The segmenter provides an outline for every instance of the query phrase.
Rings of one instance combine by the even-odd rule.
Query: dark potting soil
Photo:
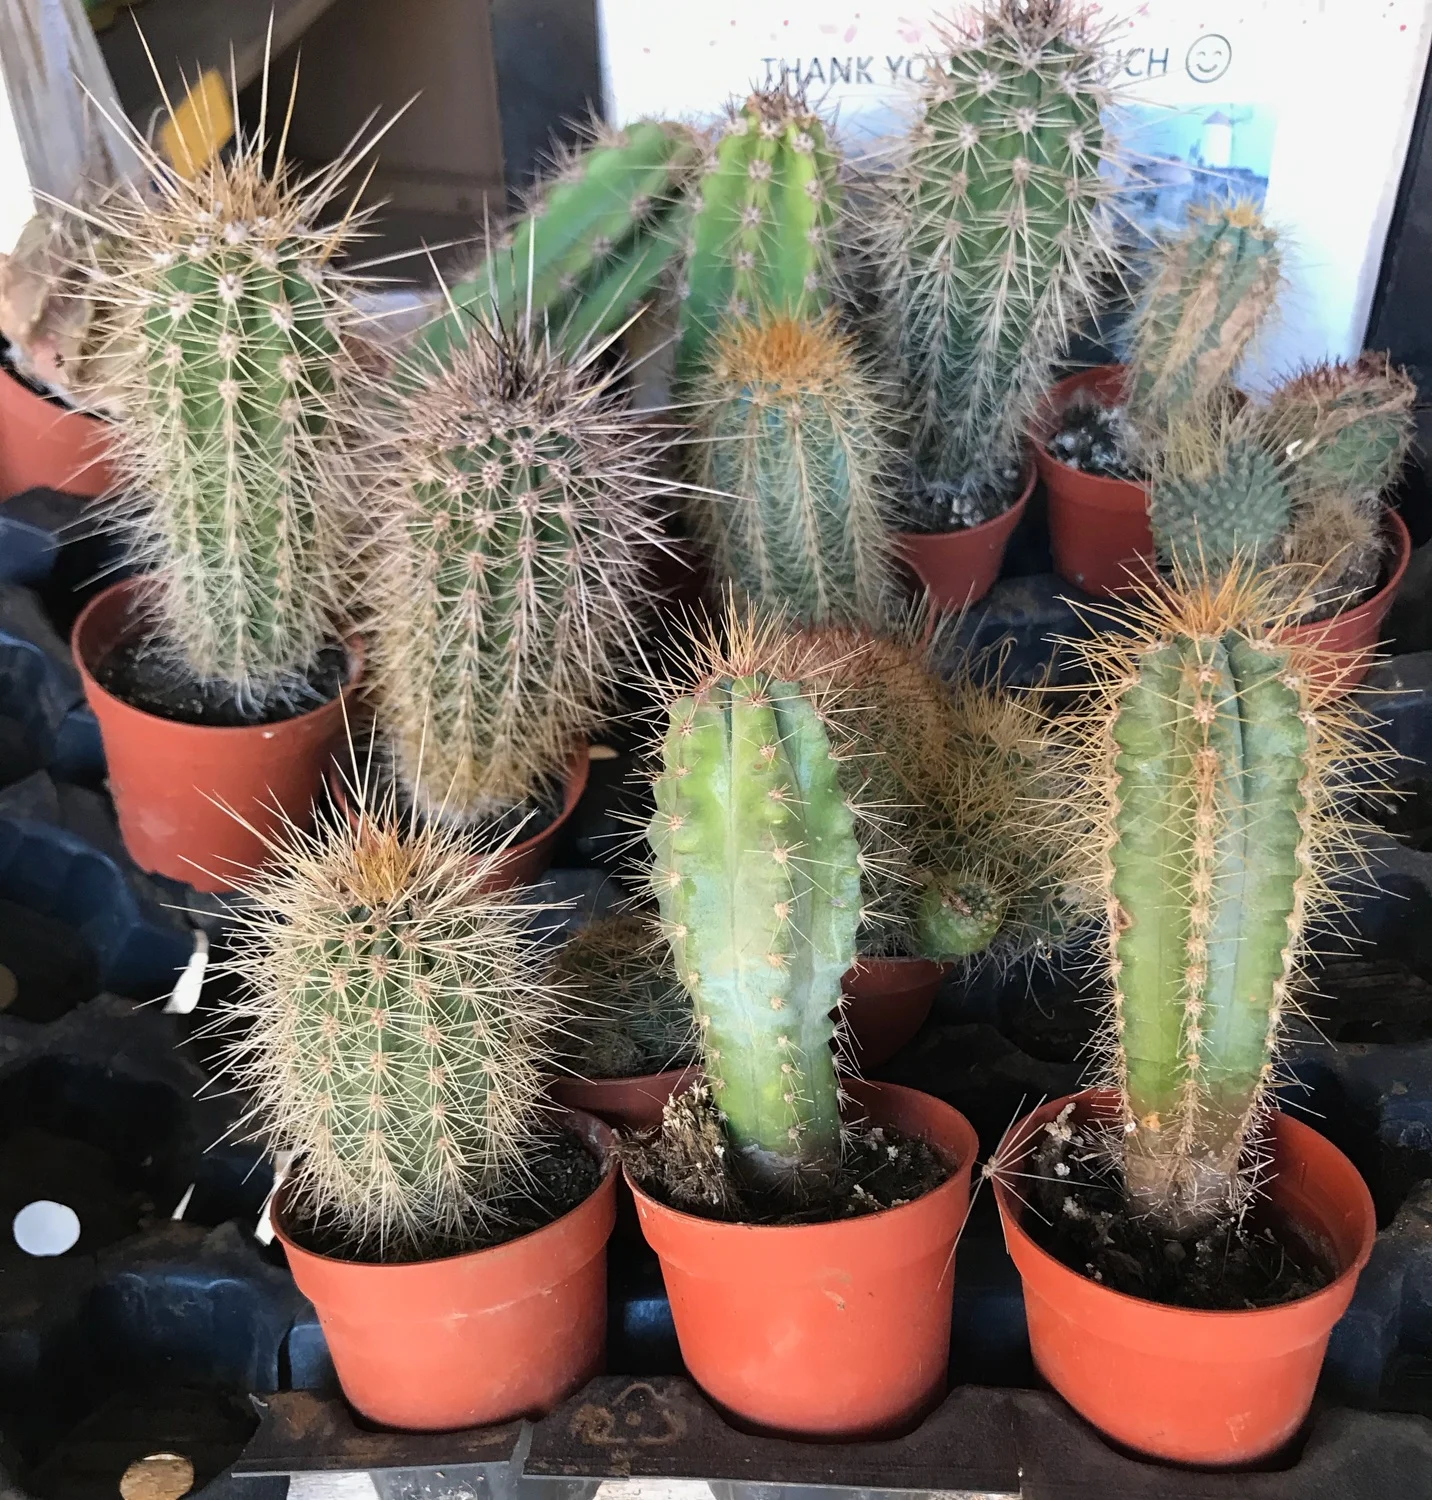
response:
[[[323,648],[308,673],[294,675],[260,702],[240,703],[229,686],[197,678],[173,653],[151,637],[124,642],[112,649],[99,663],[94,674],[101,686],[127,704],[172,722],[222,728],[254,726],[282,722],[312,711],[337,697],[348,676],[348,652],[337,643]]]
[[[1062,412],[1059,426],[1046,444],[1047,450],[1057,460],[1083,472],[1100,477],[1140,482],[1147,478],[1140,466],[1131,459],[1132,441],[1124,406],[1107,407],[1091,392],[1078,392]]]
[[[851,1121],[843,1143],[842,1160],[834,1178],[806,1185],[798,1202],[789,1197],[761,1194],[734,1176],[719,1119],[705,1092],[695,1088],[668,1103],[660,1131],[623,1144],[623,1159],[645,1191],[673,1208],[715,1221],[756,1225],[794,1225],[823,1223],[867,1215],[911,1202],[940,1186],[956,1169],[943,1154],[923,1140],[862,1120]]]
[[[1037,1212],[1025,1214],[1024,1226],[1034,1240],[1070,1268],[1114,1290],[1165,1305],[1204,1310],[1243,1310],[1280,1305],[1310,1295],[1334,1279],[1325,1262],[1266,1201],[1260,1199],[1243,1218],[1187,1239],[1173,1239],[1156,1231],[1146,1219],[1128,1213],[1117,1171],[1111,1168],[1107,1134],[1077,1126],[1069,1139],[1044,1131],[1014,1186]]]
[[[915,481],[906,497],[901,523],[902,529],[915,534],[942,534],[970,528],[990,521],[1004,514],[1019,498],[1024,476],[1019,466],[1010,466],[1001,474],[999,484],[992,489],[983,484],[982,477],[971,475],[955,481]]]
[[[33,1022],[50,1022],[96,994],[100,988],[99,963],[94,951],[79,933],[69,925],[9,901],[0,898],[0,986],[0,1014]]]
[[[449,1257],[502,1245],[548,1225],[579,1206],[596,1191],[602,1180],[602,1167],[585,1144],[568,1130],[555,1130],[536,1144],[526,1162],[531,1181],[516,1186],[490,1205],[498,1221],[484,1233],[476,1233],[459,1241],[435,1241],[415,1251],[379,1255],[371,1248],[365,1248],[327,1224],[286,1218],[284,1228],[301,1247],[327,1257],[363,1263],[401,1264]]]

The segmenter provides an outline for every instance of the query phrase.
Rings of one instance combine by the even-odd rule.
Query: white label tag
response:
[[[292,1474],[289,1479],[288,1500],[380,1500],[371,1476],[365,1472],[344,1472],[335,1474]]]
[[[274,1232],[271,1214],[273,1201],[293,1161],[295,1154],[292,1150],[275,1151],[274,1158],[274,1177],[273,1184],[265,1201],[253,1235],[261,1244],[268,1245],[273,1242]]]
[[[702,1480],[645,1478],[647,1479],[609,1479],[602,1481],[593,1500],[713,1500],[713,1494],[708,1483]]]
[[[193,951],[187,965],[178,977],[171,995],[164,1007],[164,1013],[186,1015],[193,1012],[201,995],[209,954],[209,940],[206,932],[201,929],[195,929]]]

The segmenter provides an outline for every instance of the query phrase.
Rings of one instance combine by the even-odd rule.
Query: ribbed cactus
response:
[[[1191,571],[1202,565],[1215,573],[1227,569],[1235,559],[1272,561],[1290,523],[1292,499],[1287,466],[1265,445],[1257,412],[1225,403],[1211,413],[1199,402],[1172,418],[1156,456],[1151,485],[1150,517],[1158,555],[1164,563],[1174,562]]]
[[[553,971],[561,987],[572,995],[577,1013],[570,1027],[575,1043],[573,1066],[580,1075],[597,1078],[624,1078],[683,1065],[694,1052],[695,1035],[691,1005],[677,978],[660,924],[637,913],[596,919],[582,927],[560,950]]]
[[[231,969],[243,982],[215,1023],[227,1038],[226,1075],[252,1102],[245,1124],[269,1146],[299,1153],[287,1189],[287,1224],[339,1240],[345,1255],[387,1261],[426,1258],[472,1248],[504,1223],[503,1199],[529,1182],[525,1164],[544,1130],[543,1088],[570,1005],[560,989],[546,980],[533,919],[551,907],[485,889],[498,856],[475,857],[466,844],[433,826],[417,832],[397,826],[391,806],[320,824],[311,836],[290,829],[273,843],[274,862],[246,888],[251,901],[234,911]]]
[[[930,58],[905,156],[875,204],[870,234],[883,270],[885,300],[912,423],[912,524],[934,530],[984,521],[1006,509],[1018,484],[1023,434],[1075,327],[1095,306],[1100,276],[1116,263],[1102,207],[1111,189],[1101,171],[1112,150],[1099,114],[1109,99],[1103,41],[1074,0],[986,0],[964,33],[946,35],[940,58]]]
[[[1281,282],[1281,254],[1277,235],[1250,201],[1194,205],[1185,232],[1157,247],[1134,322],[1129,357],[1129,414],[1154,448],[1171,417],[1193,403],[1208,403],[1231,378],[1249,343],[1276,302]]]
[[[1329,659],[1319,648],[1281,646],[1265,621],[1278,618],[1264,583],[1236,569],[1215,584],[1178,576],[1170,587],[1152,589],[1130,618],[1131,634],[1108,634],[1077,645],[1093,677],[1094,692],[1074,727],[1083,731],[1072,761],[1080,779],[1069,814],[1092,813],[1091,841],[1104,850],[1102,881],[1108,904],[1110,1006],[1105,1037],[1112,1084],[1121,1092],[1125,1126],[1120,1138],[1128,1199],[1170,1236],[1186,1236],[1237,1210],[1255,1177],[1261,1113],[1269,1106],[1282,1024],[1293,1011],[1298,974],[1311,932],[1335,902],[1327,880],[1340,859],[1358,854],[1349,798],[1375,789],[1388,757],[1354,739],[1354,720],[1326,686]]]
[[[700,157],[692,132],[676,124],[643,119],[617,132],[598,123],[586,144],[558,155],[553,172],[535,186],[526,212],[479,265],[449,288],[449,308],[419,334],[419,347],[438,360],[465,341],[473,319],[516,327],[529,315],[570,350],[619,327],[655,286],[685,238],[686,214],[681,202],[686,182]]]
[[[886,481],[892,453],[888,433],[891,423],[874,383],[860,366],[851,341],[838,332],[828,317],[813,321],[777,316],[729,324],[713,346],[710,366],[695,386],[694,403],[701,441],[695,446],[696,480],[703,491],[691,506],[720,571],[756,600],[815,624],[882,620],[893,592],[888,530],[893,508]]]
[[[710,345],[728,318],[746,319],[775,313],[799,319],[820,314],[829,303],[833,249],[832,234],[839,203],[839,158],[819,117],[809,109],[797,90],[787,87],[752,94],[742,107],[732,109],[723,134],[709,158],[697,185],[683,282],[677,367],[682,378],[693,378],[707,361]]]
[[[113,444],[138,562],[156,569],[161,583],[162,625],[199,677],[232,684],[240,701],[269,697],[292,674],[302,672],[334,634],[334,617],[344,605],[344,512],[348,488],[337,465],[346,432],[341,412],[354,367],[345,341],[355,326],[351,280],[335,266],[361,227],[361,218],[335,209],[358,165],[358,152],[298,180],[280,154],[274,162],[262,117],[256,134],[241,134],[233,151],[186,179],[149,152],[152,191],[112,197],[90,216],[105,244],[105,259],[86,291],[113,334],[96,361],[121,413]]]
[[[616,387],[621,373],[563,357],[535,333],[478,322],[439,366],[423,364],[374,408],[369,501],[376,525],[369,584],[373,638],[372,689],[379,720],[390,742],[399,778],[421,808],[463,821],[484,819],[561,774],[569,756],[599,717],[604,697],[634,652],[647,587],[645,572],[660,538],[653,498],[664,491],[657,467],[666,442],[622,406]]]
[[[653,855],[650,877],[678,973],[693,1002],[705,1070],[730,1139],[738,1172],[755,1186],[787,1193],[830,1171],[839,1160],[841,1126],[833,1042],[842,973],[854,962],[861,907],[859,856],[852,809],[847,805],[818,704],[793,683],[759,676],[717,679],[671,702],[648,835]]]

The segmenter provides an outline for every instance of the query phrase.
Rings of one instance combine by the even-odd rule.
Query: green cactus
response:
[[[562,946],[553,970],[560,987],[575,996],[578,1012],[571,1029],[576,1045],[573,1065],[580,1074],[596,1078],[625,1078],[686,1065],[694,1051],[695,1036],[690,1002],[676,977],[668,946],[657,923],[642,915],[621,915],[590,921]]]
[[[1101,883],[1107,900],[1111,1001],[1105,1037],[1112,1085],[1122,1093],[1125,1128],[1120,1137],[1128,1198],[1169,1236],[1188,1236],[1237,1210],[1255,1174],[1256,1128],[1271,1098],[1279,1034],[1292,1006],[1309,933],[1335,902],[1326,878],[1342,857],[1357,854],[1356,829],[1347,805],[1350,766],[1361,758],[1356,794],[1375,790],[1389,757],[1375,749],[1359,751],[1353,715],[1327,686],[1331,657],[1318,647],[1278,645],[1267,581],[1237,569],[1215,583],[1180,573],[1171,585],[1153,586],[1129,617],[1129,635],[1107,634],[1076,646],[1094,680],[1089,708],[1076,722],[1074,817],[1092,811],[1091,842],[1107,851]]]
[[[838,770],[818,704],[791,683],[754,676],[719,679],[671,702],[648,837],[654,857],[649,874],[680,980],[692,998],[705,1068],[742,1176],[757,1187],[788,1193],[829,1173],[839,1161],[841,1129],[832,1015],[840,1003],[840,978],[854,961],[861,904],[859,857],[853,814],[840,788]]]
[[[423,364],[374,405],[369,492],[375,527],[368,591],[372,607],[371,693],[401,781],[420,809],[465,822],[485,820],[560,776],[570,756],[599,717],[606,695],[637,651],[639,619],[650,589],[645,571],[661,540],[654,499],[665,491],[658,464],[666,442],[620,403],[620,371],[566,358],[536,332],[478,323],[439,367]]]
[[[889,463],[888,419],[871,380],[858,366],[852,345],[827,318],[813,322],[777,316],[729,325],[713,346],[711,364],[693,393],[701,440],[695,447],[699,504],[692,507],[719,570],[755,599],[812,624],[880,621],[893,593],[888,524],[893,507],[883,479]]]
[[[1248,345],[1275,304],[1281,284],[1281,254],[1277,235],[1251,202],[1195,204],[1185,232],[1157,247],[1134,323],[1129,357],[1128,400],[1130,417],[1154,448],[1175,413],[1210,401],[1228,384]]]
[[[1099,116],[1108,99],[1102,38],[1085,23],[1083,7],[1059,0],[1029,6],[1022,0],[987,0],[966,33],[944,37],[948,59],[930,58],[905,156],[876,202],[870,233],[912,425],[912,524],[931,531],[981,522],[1007,509],[1018,483],[1023,435],[1074,329],[1095,305],[1098,280],[1116,261],[1102,209],[1111,189],[1101,170],[1113,150]]]
[[[682,290],[677,370],[682,379],[694,378],[707,362],[711,344],[729,318],[758,318],[770,314],[802,319],[820,314],[829,305],[833,228],[840,199],[839,158],[820,119],[796,92],[784,87],[752,94],[741,109],[732,108],[724,134],[707,162],[697,188]]]
[[[413,832],[398,827],[391,804],[320,824],[312,835],[289,829],[273,843],[274,862],[246,885],[249,902],[234,910],[230,969],[242,982],[214,1022],[226,1038],[225,1074],[252,1102],[246,1125],[271,1147],[299,1153],[288,1183],[287,1221],[338,1239],[346,1256],[385,1261],[424,1259],[473,1248],[508,1219],[503,1201],[530,1181],[526,1164],[550,1124],[544,1114],[544,1087],[571,1006],[559,986],[540,981],[541,951],[532,920],[553,907],[488,888],[499,855],[476,856],[464,842],[434,826]]]
[[[684,240],[686,215],[680,204],[686,180],[700,156],[691,132],[678,125],[644,119],[615,132],[598,124],[586,145],[560,155],[551,176],[538,183],[525,214],[516,221],[504,242],[448,290],[448,308],[419,333],[418,348],[438,363],[464,342],[474,319],[517,327],[530,313],[537,327],[550,327],[565,348],[576,350],[587,340],[616,330],[651,291]]]

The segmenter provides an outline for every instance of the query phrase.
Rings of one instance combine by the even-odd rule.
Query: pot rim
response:
[[[1009,525],[1011,529],[1017,523],[1033,493],[1038,476],[1037,464],[1032,452],[1026,454],[1022,471],[1022,483],[1019,495],[1004,511],[987,521],[975,526],[935,532],[914,532],[892,529],[891,534],[898,545],[955,539],[976,539],[998,527]]]
[[[366,660],[364,639],[359,631],[336,628],[334,640],[347,652],[349,670],[345,681],[335,696],[302,713],[263,724],[227,726],[194,724],[172,719],[137,706],[113,694],[96,679],[81,643],[84,631],[99,608],[123,590],[135,595],[130,608],[131,617],[112,643],[111,650],[133,637],[152,616],[152,609],[146,609],[144,596],[153,592],[144,586],[153,575],[139,574],[113,582],[93,597],[76,618],[70,633],[70,650],[87,694],[119,709],[177,730],[210,736],[239,738],[273,734],[342,705],[346,718],[347,706],[360,687]]]
[[[396,1273],[425,1271],[432,1267],[482,1256],[496,1255],[535,1244],[587,1208],[593,1200],[612,1184],[620,1161],[612,1129],[596,1117],[580,1109],[559,1108],[551,1111],[560,1122],[576,1124],[584,1145],[594,1156],[600,1151],[601,1178],[590,1194],[563,1214],[543,1225],[497,1244],[425,1259],[394,1264],[352,1260],[312,1250],[295,1240],[283,1222],[283,1213],[293,1180],[287,1177],[276,1190],[270,1207],[270,1218],[276,1237],[288,1252],[291,1248],[303,1257],[328,1265],[352,1270]]]
[[[699,1073],[701,1066],[698,1061],[683,1066],[664,1068],[657,1071],[619,1077],[592,1078],[570,1072],[560,1074],[552,1080],[553,1084],[570,1087],[600,1087],[610,1085],[625,1087],[639,1085],[680,1075]]]
[[[757,1224],[708,1218],[671,1206],[645,1192],[622,1163],[623,1176],[639,1207],[645,1205],[651,1210],[706,1231],[773,1237],[799,1232],[810,1234],[826,1233],[856,1226],[889,1226],[903,1221],[896,1217],[922,1214],[939,1196],[959,1193],[962,1189],[961,1179],[971,1172],[979,1156],[978,1137],[968,1119],[952,1105],[937,1096],[903,1085],[878,1082],[846,1076],[841,1079],[841,1088],[857,1099],[868,1091],[920,1095],[948,1109],[958,1123],[958,1132],[963,1138],[962,1152],[946,1179],[926,1193],[906,1203],[853,1218],[838,1218],[798,1224]],[[971,1192],[966,1184],[962,1191]]]
[[[1187,1308],[1121,1291],[1103,1284],[1075,1269],[1040,1245],[1024,1226],[1025,1204],[1002,1182],[999,1172],[991,1171],[990,1178],[1006,1241],[1013,1229],[1022,1242],[1021,1252],[1032,1256],[1043,1266],[1076,1278],[1093,1291],[1133,1307],[1154,1309],[1181,1318],[1193,1318],[1209,1326],[1240,1320],[1275,1319],[1293,1309],[1311,1308],[1321,1302],[1351,1295],[1351,1287],[1368,1263],[1376,1240],[1376,1220],[1370,1194],[1363,1183],[1366,1210],[1364,1229],[1358,1252],[1327,1285],[1302,1297],[1256,1309],[1209,1309]],[[1008,1145],[1017,1138],[1020,1155],[1009,1163],[1011,1170],[1022,1163],[1023,1155],[1041,1126],[1033,1124],[1034,1117],[1052,1110],[1051,1119],[1067,1104],[1089,1099],[1097,1108],[1113,1101],[1111,1089],[1089,1088],[1037,1106],[1008,1128],[997,1147],[994,1160],[1004,1161]],[[1277,1110],[1282,1121],[1316,1135],[1311,1127]],[[1320,1233],[1320,1226],[1298,1225]]]
[[[1026,440],[1033,455],[1059,468],[1091,479],[1146,489],[1147,481],[1123,479],[1107,475],[1091,475],[1048,452],[1047,441],[1053,434],[1055,422],[1063,413],[1064,408],[1055,409],[1052,399],[1055,392],[1066,386],[1087,382],[1093,385],[1100,377],[1119,378],[1122,384],[1128,369],[1127,362],[1116,361],[1100,363],[1074,370],[1047,387],[1025,429]]]

